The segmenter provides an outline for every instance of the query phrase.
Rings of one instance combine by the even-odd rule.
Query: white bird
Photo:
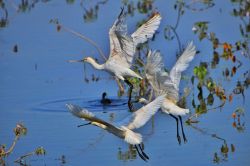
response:
[[[143,78],[132,70],[130,68],[132,64],[136,49],[137,45],[145,42],[154,35],[155,31],[158,29],[161,19],[160,13],[155,13],[148,21],[140,26],[135,32],[130,35],[127,35],[127,26],[125,23],[125,15],[122,7],[122,10],[118,17],[109,31],[110,47],[110,54],[108,60],[103,64],[99,64],[91,57],[86,57],[81,60],[72,60],[69,62],[87,62],[91,64],[94,68],[100,70],[104,70],[115,76],[117,78],[124,81],[129,85],[130,89],[128,104],[131,111],[132,109],[131,96],[133,85],[124,77],[128,76],[135,77],[141,79]]]
[[[182,72],[187,69],[189,63],[194,57],[196,53],[196,49],[192,42],[190,42],[182,54],[178,59],[176,63],[173,67],[169,73],[164,70],[164,65],[162,61],[162,57],[159,52],[153,52],[149,51],[145,68],[146,77],[148,80],[153,89],[155,96],[160,96],[158,95],[166,94],[166,97],[161,107],[162,111],[168,114],[176,120],[177,126],[177,137],[179,144],[181,143],[181,139],[179,135],[178,118],[175,116],[178,116],[181,123],[182,134],[185,143],[187,141],[183,128],[182,120],[181,116],[183,116],[189,113],[189,109],[185,109],[178,106],[177,107],[177,103],[179,100],[179,85],[181,77],[181,72]],[[148,102],[144,99],[140,99],[141,102],[147,103]]]
[[[145,106],[134,112],[128,116],[123,120],[120,122],[116,124],[112,124],[101,119],[97,117],[91,112],[86,109],[80,107],[76,105],[70,104],[66,104],[66,106],[71,113],[75,116],[84,120],[90,121],[86,124],[91,124],[99,127],[105,130],[122,139],[126,142],[132,145],[134,145],[140,157],[144,160],[149,159],[149,158],[143,151],[140,144],[142,143],[142,135],[131,130],[139,128],[146,124],[149,120],[157,111],[160,108],[165,97],[165,95],[163,95],[156,98],[156,99]],[[137,146],[138,145],[141,151],[141,153],[139,150]]]

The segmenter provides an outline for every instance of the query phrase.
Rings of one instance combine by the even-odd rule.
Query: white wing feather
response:
[[[90,112],[86,109],[84,109],[76,105],[70,104],[66,104],[66,106],[71,113],[75,116],[82,119],[84,118],[85,119],[92,118],[96,116],[91,112]]]
[[[128,143],[134,145],[141,144],[142,142],[142,135],[139,133],[137,133],[131,130],[124,126],[122,126],[121,129],[125,131],[125,136],[124,140]]]
[[[187,69],[188,65],[189,67],[189,62],[193,59],[196,52],[196,49],[192,42],[190,42],[183,53],[182,54],[177,61],[173,68],[171,69],[170,73],[170,77],[172,82],[177,90],[179,89],[179,85],[181,77],[181,72],[182,72]],[[169,84],[169,82],[166,82],[166,84]]]
[[[145,106],[144,106],[122,121],[122,123],[120,123],[120,125],[125,126],[129,129],[131,130],[142,127],[158,110],[161,106],[164,100],[165,96],[166,95],[163,95],[156,98],[156,99]]]
[[[161,18],[160,14],[159,13],[155,13],[153,17],[137,29],[131,36],[132,37],[135,44],[136,45],[140,43],[144,43],[145,42],[154,35],[155,32],[158,28],[160,24]]]
[[[164,66],[163,60],[161,55],[160,52],[156,51],[151,52],[150,50],[148,53],[147,60],[147,62],[145,66],[145,70],[147,79],[152,87],[154,91],[155,96],[159,96],[163,94],[165,94],[170,95],[167,93],[168,88],[164,84],[166,80],[170,80],[170,78],[168,72],[165,71]]]
[[[135,49],[131,43],[133,44],[133,42],[128,42],[133,40],[131,39],[127,35],[127,26],[125,22],[125,13],[122,11],[125,9],[122,9],[122,10],[118,17],[109,31],[110,47],[110,53],[109,60],[115,60],[125,67],[130,67],[131,62],[132,64],[133,57],[129,56],[130,55],[123,51],[126,49],[128,52],[130,52]]]
[[[149,76],[153,76],[158,72],[162,71],[164,67],[164,65],[162,61],[162,55],[161,57],[160,52],[154,51],[149,50],[147,57],[147,62],[144,68],[145,68],[146,75]]]
[[[158,13],[154,15],[154,16],[135,31],[131,36],[127,35],[127,26],[125,23],[125,15],[122,8],[122,10],[119,16],[111,28],[109,32],[110,44],[110,53],[109,60],[115,60],[120,65],[124,66],[128,68],[132,65],[133,60],[136,49],[136,47],[139,43],[143,43],[147,41],[147,39],[151,38],[159,26],[161,18],[161,17]]]

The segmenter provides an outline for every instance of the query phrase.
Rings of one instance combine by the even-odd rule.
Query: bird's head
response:
[[[105,91],[102,95],[102,99],[103,97],[104,99],[107,94]]]
[[[83,62],[87,62],[96,61],[91,57],[86,57],[82,59]]]

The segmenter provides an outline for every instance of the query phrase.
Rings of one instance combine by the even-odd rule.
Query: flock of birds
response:
[[[165,71],[162,56],[158,51],[149,51],[147,57],[147,61],[144,66],[145,76],[152,88],[154,93],[155,99],[152,101],[142,98],[139,101],[145,105],[141,108],[131,114],[119,123],[110,123],[97,117],[91,112],[79,106],[71,104],[66,104],[66,106],[73,115],[89,122],[83,125],[91,124],[99,127],[109,132],[122,139],[126,142],[134,146],[139,156],[145,161],[149,159],[148,155],[143,151],[142,144],[143,142],[142,135],[134,130],[144,126],[159,109],[168,114],[176,120],[177,126],[177,139],[180,145],[181,141],[181,138],[179,134],[179,120],[181,125],[182,135],[185,143],[187,140],[183,128],[182,120],[181,116],[185,115],[189,113],[189,109],[185,109],[176,105],[179,99],[179,85],[181,77],[181,73],[188,67],[190,61],[195,57],[196,49],[192,42],[190,42],[169,73]],[[152,37],[160,25],[161,17],[159,13],[155,13],[150,19],[139,27],[135,32],[130,35],[127,34],[127,26],[125,23],[125,14],[122,8],[122,10],[118,17],[109,31],[110,45],[110,54],[108,60],[103,64],[98,64],[92,57],[86,57],[81,60],[70,61],[73,62],[88,62],[95,68],[99,70],[104,70],[119,79],[125,82],[130,87],[129,91],[128,106],[131,111],[133,107],[131,100],[131,96],[133,88],[133,84],[128,81],[127,77],[135,77],[139,79],[143,79],[141,76],[130,69],[135,55],[137,45],[145,42]],[[106,93],[103,93],[103,99],[105,99]]]

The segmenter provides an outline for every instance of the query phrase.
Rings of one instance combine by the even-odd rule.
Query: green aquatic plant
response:
[[[205,78],[207,74],[207,66],[203,63],[199,64],[201,65],[195,67],[193,70],[194,75],[198,78],[199,82],[199,86],[202,86],[204,84]]]

